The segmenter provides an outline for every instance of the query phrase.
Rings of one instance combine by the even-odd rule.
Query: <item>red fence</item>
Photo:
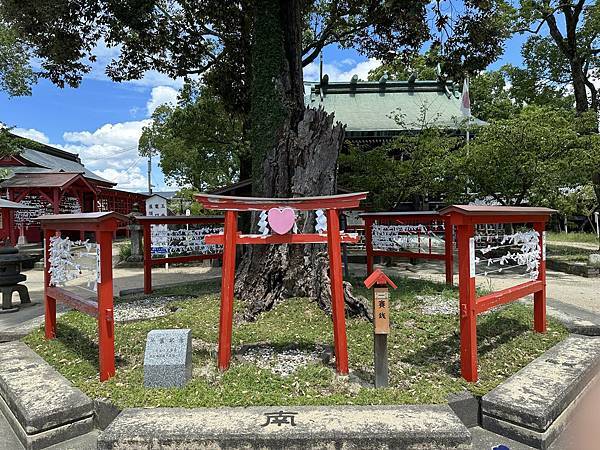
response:
[[[155,242],[153,247],[152,237],[153,233],[152,226],[187,225],[217,225],[222,226],[225,219],[221,216],[143,216],[135,218],[143,226],[144,266],[144,293],[148,294],[152,293],[152,266],[173,263],[183,263],[203,260],[208,259],[222,259],[222,251],[215,253],[187,254],[186,255],[170,256],[168,252],[170,243],[168,237],[161,243]],[[153,258],[153,248],[156,249],[160,248],[165,256],[160,258]]]
[[[477,315],[497,306],[514,301],[530,294],[534,294],[534,329],[538,332],[546,332],[546,270],[544,232],[546,222],[555,211],[547,208],[474,206],[453,205],[444,209],[439,213],[448,217],[449,223],[457,227],[457,238],[459,265],[459,302],[460,322],[461,374],[468,381],[475,382],[478,378],[477,355]],[[475,282],[477,274],[477,264],[482,263],[488,267],[493,263],[499,263],[499,268],[484,269],[483,275],[487,275],[489,270],[498,272],[510,269],[509,261],[514,261],[513,267],[525,267],[533,279],[517,285],[476,298]],[[516,233],[486,242],[483,250],[485,255],[502,248],[509,248],[509,253],[498,257],[488,257],[484,262],[475,255],[476,244],[475,227],[481,224],[532,224],[533,231]],[[521,247],[521,252],[510,253],[510,248]]]
[[[359,215],[365,220],[365,242],[367,258],[367,276],[373,272],[374,257],[378,256],[397,257],[402,257],[418,259],[441,260],[445,261],[446,283],[451,285],[453,281],[453,240],[452,227],[448,222],[448,218],[434,211],[421,211],[417,212],[392,212],[366,213]],[[387,236],[383,236],[388,231]],[[442,251],[438,251],[441,246]]]
[[[114,212],[98,212],[94,213],[47,215],[39,217],[41,226],[44,231],[45,255],[44,281],[45,315],[45,335],[47,339],[54,339],[57,333],[56,310],[56,302],[63,303],[97,319],[98,323],[99,365],[100,381],[104,381],[115,375],[114,326],[113,298],[112,249],[112,237],[119,224],[128,221],[126,217]],[[57,238],[59,240],[61,231],[90,231],[95,232],[96,244],[99,252],[96,270],[97,274],[97,301],[90,300],[57,285],[57,273],[64,270],[69,270],[69,265],[51,253]],[[68,250],[64,256],[68,259]],[[69,278],[63,276],[63,281]]]

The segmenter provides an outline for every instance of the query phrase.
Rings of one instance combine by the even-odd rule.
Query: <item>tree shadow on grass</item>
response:
[[[93,341],[90,337],[79,329],[68,324],[61,323],[58,327],[56,339],[61,342],[70,350],[76,353],[78,357],[89,362],[98,368],[99,368],[99,347],[97,343]],[[115,353],[115,364],[117,367],[127,365],[127,359]]]
[[[451,336],[431,342],[424,348],[400,360],[417,367],[426,367],[432,364],[443,368],[450,376],[460,377],[460,360],[454,357],[460,354],[460,335],[457,328]],[[477,326],[478,357],[480,357],[511,341],[530,329],[527,325],[513,318],[497,317],[490,317]]]

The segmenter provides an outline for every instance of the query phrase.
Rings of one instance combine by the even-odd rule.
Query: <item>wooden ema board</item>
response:
[[[365,240],[367,268],[367,276],[374,272],[374,257],[398,257],[414,259],[443,260],[445,265],[446,284],[453,285],[453,267],[454,263],[453,248],[453,229],[446,216],[442,216],[436,211],[420,211],[418,212],[389,212],[367,213],[359,214],[365,223]],[[378,226],[399,226],[419,228],[414,233],[423,246],[419,244],[417,249],[377,249],[374,243],[374,228]],[[431,235],[443,224],[444,228],[444,252],[433,252]]]
[[[389,311],[389,299],[390,297],[388,287],[376,287],[374,289],[373,306],[374,328],[374,334],[389,334],[390,330]]]
[[[112,212],[89,213],[41,216],[39,220],[44,231],[45,254],[44,277],[45,323],[45,339],[54,339],[57,335],[56,306],[57,302],[66,304],[97,319],[98,325],[99,371],[100,381],[106,381],[115,375],[114,326],[113,294],[112,255],[112,237],[119,224],[127,220],[125,216]],[[60,230],[94,231],[97,245],[100,249],[99,271],[100,275],[97,285],[97,302],[84,298],[65,289],[51,285],[51,276],[49,272],[50,248],[50,238],[54,236],[60,236]]]
[[[330,268],[334,346],[337,373],[343,375],[348,374],[348,359],[341,249],[342,242],[356,242],[357,237],[352,237],[340,232],[339,214],[337,210],[358,208],[360,201],[366,198],[367,192],[349,194],[318,197],[294,198],[264,198],[236,197],[202,194],[196,196],[197,201],[202,204],[204,208],[225,211],[224,231],[222,235],[208,235],[204,238],[206,243],[223,245],[223,262],[221,284],[221,298],[218,355],[218,366],[220,370],[227,370],[230,363],[233,319],[234,283],[236,260],[236,246],[244,244],[250,245],[327,243]],[[322,210],[327,220],[327,232],[306,234],[299,233],[243,235],[239,234],[237,228],[238,211],[272,211],[280,216],[287,213],[287,209],[302,211]]]
[[[222,253],[200,254],[191,255],[173,256],[162,258],[152,258],[152,238],[151,225],[222,225],[224,222],[224,216],[141,216],[136,218],[143,228],[144,291],[145,295],[153,293],[152,284],[152,267],[156,265],[160,265],[172,263],[183,263],[206,260],[207,259],[222,259]]]
[[[546,261],[542,251],[540,258],[537,279],[482,296],[477,298],[475,288],[476,274],[474,268],[474,245],[475,225],[484,224],[528,223],[533,225],[534,230],[539,233],[539,248],[543,249],[545,245],[544,238],[545,225],[554,210],[545,208],[462,205],[454,205],[441,210],[440,214],[447,216],[450,223],[456,227],[459,265],[459,292],[461,374],[465,380],[475,383],[478,379],[477,330],[477,315],[497,306],[511,302],[533,293],[534,299],[534,330],[541,333],[546,331]]]

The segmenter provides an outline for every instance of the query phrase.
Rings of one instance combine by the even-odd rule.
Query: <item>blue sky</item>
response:
[[[100,45],[98,62],[79,88],[59,88],[44,79],[33,87],[33,96],[10,98],[0,91],[0,121],[10,126],[14,126],[17,133],[79,154],[86,167],[104,177],[118,183],[118,188],[139,191],[146,191],[146,160],[137,155],[137,141],[143,127],[148,123],[151,112],[161,103],[175,101],[177,89],[181,87],[181,80],[173,80],[154,72],[147,73],[143,79],[134,82],[114,83],[105,76],[103,70],[105,63],[118,52]],[[377,61],[367,59],[353,50],[342,50],[333,45],[324,50],[324,70],[333,81],[348,80],[355,72],[362,78],[366,78],[368,71],[378,66]],[[504,57],[489,67],[495,69],[506,63],[521,64],[520,47],[526,36],[516,36],[506,43]],[[177,187],[167,185],[158,164],[154,161],[152,178],[156,190],[169,190]],[[318,79],[318,61],[305,68],[305,81],[312,81]]]

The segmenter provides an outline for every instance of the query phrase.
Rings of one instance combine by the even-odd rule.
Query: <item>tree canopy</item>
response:
[[[2,20],[0,15],[0,90],[4,91],[10,96],[31,95],[31,85],[35,82],[36,76],[29,62],[30,56],[27,47],[20,40],[16,31],[5,24]]]
[[[141,155],[156,154],[160,156],[160,165],[167,180],[179,185],[190,185],[200,191],[216,188],[232,182],[238,174],[239,166],[239,155],[247,151],[247,144],[243,139],[240,120],[226,111],[221,99],[209,90],[194,82],[188,82],[181,91],[177,106],[163,105],[157,108],[152,117],[152,124],[144,129],[139,146]]]
[[[479,129],[476,139],[467,146],[462,147],[462,168],[469,182],[469,191],[479,198],[489,197],[504,205],[518,205],[529,204],[538,206],[558,206],[561,189],[578,187],[590,180],[591,174],[600,161],[600,136],[581,133],[588,125],[583,123],[590,118],[577,118],[574,112],[533,106],[529,106],[511,117],[495,121]]]

